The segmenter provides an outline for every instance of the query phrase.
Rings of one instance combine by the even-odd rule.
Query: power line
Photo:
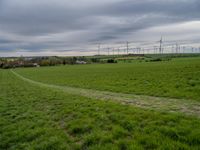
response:
[[[99,54],[108,52],[108,55],[113,54],[123,54],[124,51],[124,54],[130,54],[128,53],[135,54],[142,54],[161,53],[159,54],[166,53],[185,53],[189,52],[194,53],[200,53],[199,44],[200,46],[199,42],[195,44],[193,40],[191,44],[189,41],[183,41],[177,40],[176,42],[174,41],[163,41],[163,39],[162,35],[159,41],[149,42],[142,41],[143,43],[132,42],[128,41],[123,43],[125,44],[116,44],[112,43],[109,47],[108,49],[107,46],[104,45],[106,44],[98,43],[97,47],[98,55],[101,55]],[[155,46],[158,45],[159,43],[159,46]],[[193,49],[192,47],[193,45]],[[89,50],[88,48],[87,50]]]

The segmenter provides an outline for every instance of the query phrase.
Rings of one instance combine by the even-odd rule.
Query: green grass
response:
[[[144,110],[132,106],[124,105],[109,101],[100,101],[75,95],[71,95],[58,90],[54,90],[33,85],[18,78],[8,70],[0,70],[0,149],[30,149],[34,150],[39,149],[45,150],[72,149],[87,149],[94,150],[121,149],[121,150],[130,149],[199,149],[200,143],[200,119],[193,117],[187,117],[181,114],[175,113],[165,113],[157,111]],[[48,74],[51,80],[52,74],[52,70],[57,74],[56,70],[64,69],[62,66],[55,68],[42,68],[38,69],[38,77],[44,77],[43,70],[50,70]],[[97,72],[99,66],[101,74],[101,67],[105,67],[105,73],[109,72],[110,68],[114,67],[114,70],[117,70],[115,65],[103,66],[99,65],[95,66],[82,66],[90,69],[90,67]],[[67,66],[63,74],[70,73],[69,69],[73,73],[80,69],[80,66]],[[32,69],[22,70],[27,76],[26,70],[30,75],[36,71]],[[37,77],[34,73],[32,77]],[[85,72],[82,68],[81,72]],[[56,84],[60,80],[60,76]]]
[[[157,110],[165,112],[179,112],[183,113],[187,115],[193,115],[199,117],[200,117],[200,103],[197,101],[193,101],[184,99],[180,100],[180,99],[157,97],[148,96],[142,95],[128,94],[118,93],[106,91],[101,91],[97,90],[80,88],[65,86],[54,85],[31,80],[22,76],[15,72],[15,71],[11,70],[12,73],[17,77],[22,80],[27,82],[41,87],[45,87],[60,90],[65,92],[71,94],[82,96],[94,99],[103,100],[112,100],[119,103],[129,105],[133,105],[141,108]]]
[[[84,65],[49,67],[40,68],[20,69],[15,70],[20,74],[30,79],[46,83],[58,85],[63,85],[68,86],[101,90],[124,93],[130,93],[146,95],[164,97],[181,98],[195,100],[200,101],[200,57],[190,57],[186,58],[175,58],[170,61],[156,62],[141,62],[136,60],[131,63],[107,64]]]

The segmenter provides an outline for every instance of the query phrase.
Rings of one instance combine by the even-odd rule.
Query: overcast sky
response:
[[[0,0],[0,56],[29,55],[88,55],[94,53],[97,43],[101,43],[107,45],[118,42],[133,41],[158,41],[162,35],[165,40],[200,40],[200,0],[72,0]]]

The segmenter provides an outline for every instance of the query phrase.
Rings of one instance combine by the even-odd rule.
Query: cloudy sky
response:
[[[97,47],[97,43],[102,43],[103,46],[116,43],[128,41],[158,41],[162,35],[165,40],[200,40],[200,0],[72,0],[0,0],[0,56],[36,55],[86,55],[95,54]]]

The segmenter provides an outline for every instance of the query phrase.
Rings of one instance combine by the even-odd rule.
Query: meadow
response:
[[[104,91],[108,91],[124,93],[132,93],[137,94],[164,97],[180,98],[200,101],[200,57],[192,57],[190,58],[177,58],[170,61],[155,62],[135,61],[131,63],[108,64],[76,65],[72,65],[53,67],[32,68],[28,69],[18,69],[15,71],[30,79],[45,83],[64,86],[68,86],[100,90]]]
[[[79,95],[61,90],[52,86],[44,86],[24,80],[15,74],[10,70],[0,70],[0,149],[11,149],[50,150],[66,149],[73,150],[105,150],[110,149],[115,150],[138,149],[178,149],[198,150],[200,146],[200,121],[199,117],[178,112],[170,112],[151,109],[145,109],[131,105],[124,105],[114,100],[108,101],[104,101],[94,98]],[[62,86],[68,86],[105,91],[110,91],[118,93],[130,93],[163,97],[175,97],[182,102],[182,98],[199,103],[200,76],[200,58],[179,58],[164,62],[143,62],[137,61],[130,63],[108,64],[97,64],[67,66],[16,69],[13,70],[20,75],[29,79],[46,84]]]

